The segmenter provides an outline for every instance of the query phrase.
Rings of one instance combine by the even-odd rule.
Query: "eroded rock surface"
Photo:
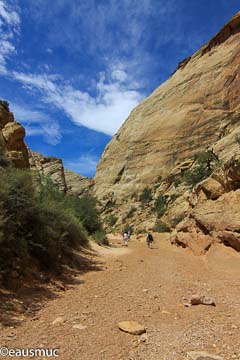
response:
[[[18,168],[29,168],[28,151],[26,145],[24,141],[25,134],[25,130],[20,123],[16,122],[12,113],[4,106],[0,104],[0,147],[4,155]]]
[[[58,158],[52,157],[47,157],[39,153],[30,151],[29,149],[29,153],[30,169],[33,170],[37,171],[41,174],[52,179],[53,183],[56,184],[60,191],[66,192],[67,188],[65,180],[63,164],[62,160]]]
[[[167,176],[174,167],[179,164],[216,143],[229,134],[239,125],[240,115],[240,106],[239,102],[240,94],[240,13],[238,13],[212,40],[181,65],[171,78],[158,88],[152,94],[133,110],[125,123],[107,146],[99,163],[96,176],[96,191],[99,199],[114,193],[114,198],[120,201],[127,198],[136,191],[140,191],[147,185],[153,185],[159,175]],[[223,142],[218,145],[224,148],[225,155],[229,156],[230,149],[226,149]]]
[[[87,195],[91,195],[93,194],[93,190],[94,180],[91,178],[86,177],[82,176],[79,174],[69,170],[64,169],[64,172],[67,189],[67,193],[70,195],[78,196]]]

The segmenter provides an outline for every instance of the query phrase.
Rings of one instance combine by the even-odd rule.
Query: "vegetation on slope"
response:
[[[4,279],[12,270],[17,270],[20,274],[24,274],[30,265],[34,263],[38,268],[50,271],[55,270],[59,271],[62,265],[66,264],[70,265],[74,257],[73,255],[75,250],[87,244],[87,235],[101,232],[101,223],[96,208],[96,203],[95,199],[88,197],[80,199],[66,196],[58,190],[54,184],[48,179],[43,179],[40,183],[30,171],[16,169],[8,165],[7,167],[0,169],[0,250],[0,271]]]

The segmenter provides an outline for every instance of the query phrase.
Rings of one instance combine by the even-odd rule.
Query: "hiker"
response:
[[[148,247],[149,248],[151,249],[152,248],[152,244],[154,240],[152,235],[149,231],[146,238],[146,239]]]
[[[128,246],[128,233],[125,231],[124,230],[123,237],[123,244],[126,246]]]

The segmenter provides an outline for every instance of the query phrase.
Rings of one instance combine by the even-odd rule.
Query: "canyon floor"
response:
[[[170,244],[166,235],[162,235],[154,244],[153,249],[148,249],[144,240],[131,239],[128,248],[122,247],[120,238],[111,236],[112,247],[101,248],[94,244],[88,254],[89,261],[93,264],[90,271],[84,271],[76,274],[68,285],[53,292],[51,297],[41,298],[40,306],[34,314],[30,312],[19,316],[20,325],[2,326],[0,336],[0,344],[16,348],[60,348],[59,358],[65,360],[118,360],[183,360],[188,359],[187,353],[191,351],[205,351],[211,354],[221,356],[225,359],[240,359],[240,313],[239,309],[240,281],[240,255],[230,248],[217,244],[211,247],[205,256],[195,256],[188,250],[176,247]],[[122,332],[118,327],[118,323],[125,320],[135,320],[146,327],[146,334],[138,336]],[[193,294],[200,294],[214,299],[216,306],[201,305],[184,307]]]

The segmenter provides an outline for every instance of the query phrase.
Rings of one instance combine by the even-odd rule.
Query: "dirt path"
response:
[[[206,256],[197,257],[185,250],[172,246],[165,240],[155,241],[154,249],[148,250],[145,243],[134,241],[130,242],[129,249],[113,248],[109,250],[101,250],[102,270],[89,272],[76,278],[76,284],[46,304],[35,317],[24,321],[22,325],[15,328],[8,328],[1,331],[0,343],[10,347],[33,347],[60,348],[60,360],[113,360],[117,359],[128,360],[132,359],[149,360],[184,360],[188,351],[203,350],[222,356],[226,359],[240,359],[240,314],[239,310],[240,280],[240,255],[232,250],[219,245],[212,248]],[[121,332],[116,325],[122,320],[135,320],[147,327],[145,341],[141,341],[141,337]],[[213,298],[216,302],[216,307],[202,305],[189,307],[183,306],[194,293],[200,293]],[[60,323],[53,325],[52,322],[60,317]]]

